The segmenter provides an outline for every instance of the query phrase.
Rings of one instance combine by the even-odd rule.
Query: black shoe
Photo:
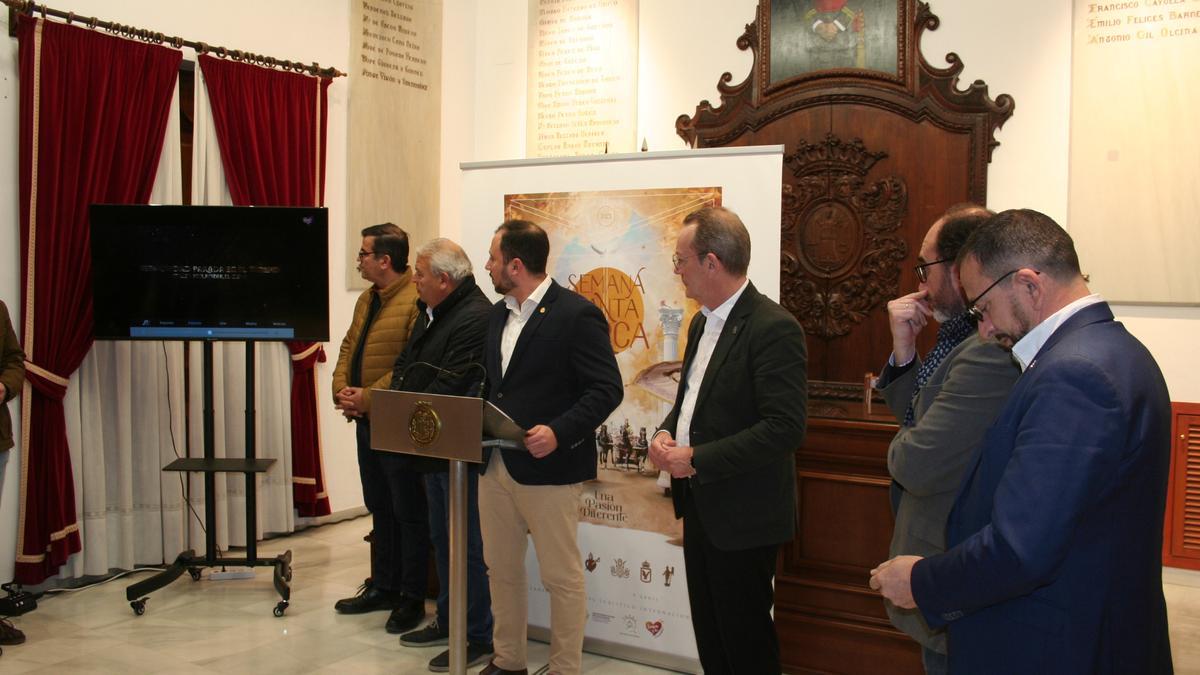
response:
[[[468,642],[466,658],[468,668],[483,664],[493,656],[493,644]],[[428,665],[428,669],[433,672],[449,672],[449,650],[446,650],[431,660]]]
[[[359,589],[355,597],[338,600],[335,604],[335,610],[340,613],[347,614],[358,614],[381,610],[392,610],[397,604],[395,595],[370,584],[364,583]]]
[[[418,626],[425,616],[424,599],[405,596],[394,608],[386,623],[385,628],[388,633],[399,634],[407,632]]]
[[[438,646],[448,644],[448,631],[441,628],[436,619],[422,628],[402,635],[399,640],[401,645],[409,647],[427,647]]]
[[[488,665],[483,670],[479,671],[478,675],[528,675],[528,670],[524,668],[517,670],[513,670],[503,669],[495,665],[494,661],[489,661]]]
[[[26,640],[25,634],[14,626],[11,622],[0,618],[0,645],[9,646],[23,644]]]

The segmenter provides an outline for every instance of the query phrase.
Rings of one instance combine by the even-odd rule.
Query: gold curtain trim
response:
[[[46,558],[46,554],[51,549],[50,545],[47,545],[45,552],[36,555],[20,554],[16,555],[16,562],[21,563],[38,563],[43,562]],[[62,530],[55,532],[50,535],[50,541],[52,542],[64,539],[70,534],[79,530],[79,524],[73,523]]]
[[[322,347],[321,343],[315,343],[302,352],[291,355],[291,361],[301,361],[312,355]]]
[[[63,387],[69,386],[69,379],[61,376],[45,369],[29,361],[24,362],[26,370]]]
[[[24,319],[25,327],[25,353],[32,357],[34,349],[33,308],[36,231],[38,159],[40,104],[40,74],[42,38],[44,19],[35,19],[33,70],[32,84],[33,90],[33,125],[31,143],[31,189],[29,209],[29,230],[27,250],[26,302]],[[25,381],[23,386],[22,407],[22,452],[17,543],[17,562],[41,562],[46,555],[42,554],[31,560],[24,560],[25,531],[28,495],[30,426],[31,418],[31,382]]]

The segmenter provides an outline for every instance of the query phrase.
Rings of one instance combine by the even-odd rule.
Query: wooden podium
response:
[[[372,389],[371,447],[376,450],[449,460],[449,626],[449,669],[455,675],[466,675],[467,628],[466,621],[467,593],[467,463],[481,464],[484,447],[523,449],[524,430],[496,407],[482,398]]]

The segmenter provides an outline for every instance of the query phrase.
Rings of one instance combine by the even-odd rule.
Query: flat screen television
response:
[[[328,220],[326,208],[116,205],[91,205],[90,226],[94,303],[94,337],[101,340],[279,340],[328,341]]]

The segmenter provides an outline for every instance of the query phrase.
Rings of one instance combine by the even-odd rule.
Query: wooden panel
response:
[[[813,567],[859,576],[863,584],[870,569],[887,557],[892,521],[888,499],[889,480],[881,477],[864,477],[811,472],[800,470],[798,488],[800,518],[798,535],[791,548],[791,565]]]
[[[1173,403],[1173,436],[1175,440],[1172,455],[1164,529],[1164,565],[1200,570],[1200,404],[1190,403]]]
[[[776,608],[776,622],[781,638],[781,655],[785,672],[794,674],[803,673],[861,673],[899,675],[918,675],[924,672],[918,643],[893,629],[871,626],[853,621],[840,621],[834,618]]]
[[[919,645],[890,625],[881,596],[867,587],[869,569],[886,558],[893,524],[888,498],[887,447],[898,428],[892,423],[816,418],[810,420],[805,445],[796,452],[800,523],[797,538],[783,548],[776,583],[776,619],[787,673],[921,673]]]

